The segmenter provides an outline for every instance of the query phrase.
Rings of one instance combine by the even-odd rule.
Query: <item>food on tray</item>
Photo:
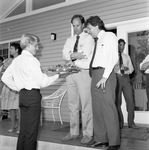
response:
[[[58,65],[52,67],[48,69],[49,71],[56,72],[67,72],[68,73],[79,72],[80,70],[78,67],[70,65],[71,64],[67,65],[66,64],[62,65],[58,64]]]

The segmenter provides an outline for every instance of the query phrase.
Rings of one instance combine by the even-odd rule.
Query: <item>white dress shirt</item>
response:
[[[75,63],[76,66],[81,68],[84,69],[89,69],[89,62],[84,68],[84,63],[85,63],[87,62],[83,60],[88,60],[88,58],[91,54],[92,52],[92,48],[94,44],[94,41],[92,37],[87,33],[83,32],[78,36],[80,36],[78,44],[78,52],[83,52],[83,55],[87,55],[86,56],[85,58],[80,60],[76,60]],[[70,55],[73,53],[74,46],[76,41],[76,36],[78,35],[75,35],[67,39],[65,44],[63,48],[63,59],[67,61],[71,61]]]
[[[39,89],[51,85],[59,76],[58,74],[51,77],[49,77],[45,74],[43,74],[40,67],[40,63],[31,53],[26,50],[23,50],[21,54],[22,55],[20,55],[14,59],[10,66],[7,68],[2,77],[2,81],[10,88],[14,90],[19,91],[24,88],[30,90],[33,88]]]
[[[92,66],[93,67],[101,67],[105,68],[103,75],[103,77],[108,78],[112,71],[118,60],[118,45],[117,38],[114,33],[110,32],[106,32],[103,30],[101,30],[98,35],[97,37],[98,37],[96,53],[94,59]],[[85,62],[83,63],[82,64],[84,68],[85,68],[89,66],[93,53],[93,50],[92,53],[88,59],[86,60],[82,60]],[[74,62],[77,63],[78,67],[80,64],[79,62]],[[93,48],[91,49],[94,49],[94,45]]]
[[[120,54],[122,55],[123,63],[124,67],[128,67],[128,70],[123,73],[125,74],[130,74],[134,71],[134,67],[133,66],[130,58],[129,55],[128,55],[124,53]],[[121,74],[120,69],[119,61],[118,60],[117,64],[116,64],[114,69],[115,73]]]
[[[140,64],[140,69],[142,70],[144,69],[141,69],[143,64],[147,62],[149,62],[149,53],[145,58]],[[144,73],[149,74],[149,68],[147,69],[146,69]]]

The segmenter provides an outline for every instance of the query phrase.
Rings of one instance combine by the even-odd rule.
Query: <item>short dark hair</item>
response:
[[[0,55],[0,59],[3,63],[4,58],[1,56]]]
[[[78,14],[74,15],[71,19],[71,23],[73,23],[73,21],[75,18],[79,18],[80,19],[82,24],[86,23],[85,22],[85,21],[84,17],[80,14]]]
[[[119,39],[118,42],[119,45],[122,41],[125,45],[126,43],[124,39],[123,39]]]
[[[13,42],[15,43],[11,43],[10,46],[15,47],[13,48],[18,49],[18,54],[20,55],[22,51],[22,48],[21,48],[19,43]]]
[[[90,24],[95,27],[95,26],[99,26],[97,27],[101,30],[106,30],[104,23],[99,16],[92,16],[88,18],[85,23],[85,27],[89,26],[87,25]]]

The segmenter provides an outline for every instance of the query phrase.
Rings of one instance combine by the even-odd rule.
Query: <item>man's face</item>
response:
[[[36,43],[30,43],[30,53],[33,55],[35,55],[38,49],[39,49],[38,44],[39,43],[34,42]]]
[[[118,47],[119,53],[123,53],[125,47],[125,43],[124,42],[120,42],[118,45]]]
[[[100,30],[99,31],[98,26],[95,26],[95,27],[90,24],[88,24],[87,29],[88,27],[89,34],[94,38],[96,38]]]
[[[18,54],[18,52],[17,48],[16,50],[14,46],[10,46],[9,52],[10,50],[10,55],[14,56],[17,52]]]
[[[3,64],[3,61],[1,59],[0,61],[0,66],[4,65]]]
[[[80,19],[78,18],[74,18],[76,19],[73,19],[72,23],[74,31],[74,34],[78,35],[82,33],[83,31],[84,24],[82,24]]]

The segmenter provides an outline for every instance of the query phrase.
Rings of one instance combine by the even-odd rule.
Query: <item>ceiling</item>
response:
[[[0,19],[3,19],[4,18],[16,8],[25,0],[0,0]],[[63,2],[65,2],[65,0],[31,0],[33,3],[34,1],[34,9],[37,9],[49,6]],[[29,0],[27,1],[26,1],[28,5],[30,5],[30,0]]]
[[[10,9],[10,8],[13,4],[17,4],[20,0],[0,0],[0,16],[4,15],[5,12],[9,9]]]

